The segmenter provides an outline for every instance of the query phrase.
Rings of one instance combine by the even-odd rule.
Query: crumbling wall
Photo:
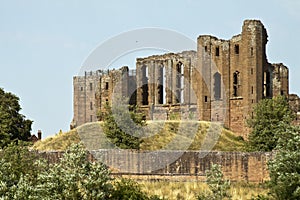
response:
[[[279,64],[272,64],[273,68],[272,79],[272,86],[273,96],[284,95],[287,97],[288,97],[289,93],[289,77],[288,79],[289,72],[287,67],[281,63],[277,63]]]

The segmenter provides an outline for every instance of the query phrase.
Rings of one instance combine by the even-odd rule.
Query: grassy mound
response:
[[[66,150],[71,144],[80,142],[80,138],[78,134],[76,129],[74,129],[66,133],[61,132],[52,137],[49,137],[40,141],[37,141],[33,146],[33,148],[41,151],[60,150]]]
[[[157,150],[161,149],[170,150],[199,150],[230,151],[244,151],[245,146],[245,142],[238,137],[235,136],[235,134],[228,130],[224,129],[216,123],[193,121],[148,121],[143,133],[144,137],[141,146],[141,150]],[[94,149],[99,149],[112,148],[113,146],[105,136],[101,130],[102,122],[96,122],[87,124],[65,133],[59,133],[54,136],[38,142],[34,144],[33,148],[39,150],[65,150],[70,144],[82,141],[89,150]]]

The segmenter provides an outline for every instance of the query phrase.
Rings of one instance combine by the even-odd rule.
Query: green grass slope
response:
[[[157,150],[161,149],[168,150],[203,150],[226,151],[244,151],[245,147],[245,142],[238,137],[235,136],[235,134],[228,130],[224,129],[216,123],[193,121],[177,121],[148,121],[146,127],[144,127],[143,140],[141,147],[142,150]],[[68,132],[57,134],[54,136],[38,142],[34,144],[33,148],[39,150],[65,150],[70,144],[82,141],[88,150],[99,149],[113,148],[113,146],[105,136],[101,130],[102,122],[95,122],[86,124]]]

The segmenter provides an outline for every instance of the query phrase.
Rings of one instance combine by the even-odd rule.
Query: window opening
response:
[[[219,56],[219,47],[216,47],[216,56]]]
[[[235,48],[235,54],[239,54],[239,46],[240,45],[236,44],[234,50]]]

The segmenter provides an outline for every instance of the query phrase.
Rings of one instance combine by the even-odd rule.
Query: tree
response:
[[[253,151],[272,151],[276,146],[278,138],[275,134],[276,131],[280,129],[279,123],[283,123],[288,125],[294,120],[294,115],[292,111],[289,106],[287,99],[283,96],[278,96],[272,99],[264,99],[259,102],[254,108],[254,116],[248,120],[248,125],[252,130],[249,136],[249,140],[248,145],[249,149]]]
[[[59,163],[49,165],[49,170],[41,172],[38,177],[38,183],[35,188],[37,188],[36,192],[44,199],[107,199],[112,191],[112,187],[110,173],[108,169],[104,164],[100,163],[92,163],[87,160],[87,151],[82,148],[81,144],[74,144],[67,150]]]
[[[207,184],[208,184],[210,190],[210,194],[206,195],[208,194],[201,193],[198,197],[197,196],[198,200],[206,199],[205,200],[209,199],[210,200],[215,200],[230,199],[231,197],[231,195],[229,193],[230,185],[230,181],[224,179],[223,173],[222,173],[220,165],[213,164],[210,170],[206,171]]]
[[[45,160],[38,158],[37,154],[28,150],[28,148],[20,145],[11,144],[0,152],[1,156],[0,163],[0,199],[6,200],[15,199],[25,199],[34,200],[45,199],[49,200],[56,199],[81,199],[86,200],[90,199],[109,200],[124,199],[159,200],[158,196],[149,197],[142,191],[140,186],[134,180],[122,179],[119,181],[113,179],[110,175],[110,171],[104,164],[96,162],[89,162],[87,159],[87,151],[83,149],[81,144],[73,144],[63,155],[60,162],[48,164]]]
[[[279,200],[296,200],[300,199],[300,127],[292,126],[288,125],[284,123],[280,123],[281,130],[276,132],[278,138],[278,142],[275,150],[277,150],[275,158],[268,163],[269,170],[270,176],[270,190],[274,197]]]
[[[20,113],[21,108],[19,104],[19,98],[13,94],[8,92],[5,92],[1,87],[0,89],[0,147],[3,148],[3,147],[8,145],[12,140],[19,140],[28,141],[30,134],[32,122],[31,120],[25,119],[25,116],[21,114]]]
[[[42,166],[35,163],[38,158],[35,152],[30,152],[27,146],[24,146],[20,141],[19,145],[11,144],[3,148],[0,152],[0,199],[16,199],[16,193],[20,191],[21,185],[33,184],[36,183],[37,177],[41,170],[46,170],[46,166]],[[26,180],[26,184],[24,182],[24,177]],[[24,197],[20,196],[20,200]]]
[[[140,138],[141,134],[142,126],[145,126],[145,122],[142,114],[138,113],[136,107],[131,106],[120,103],[119,106],[110,107],[108,104],[106,108],[107,112],[104,117],[104,121],[103,128],[106,135],[111,141],[114,144],[118,147],[124,149],[139,149],[142,141]]]

